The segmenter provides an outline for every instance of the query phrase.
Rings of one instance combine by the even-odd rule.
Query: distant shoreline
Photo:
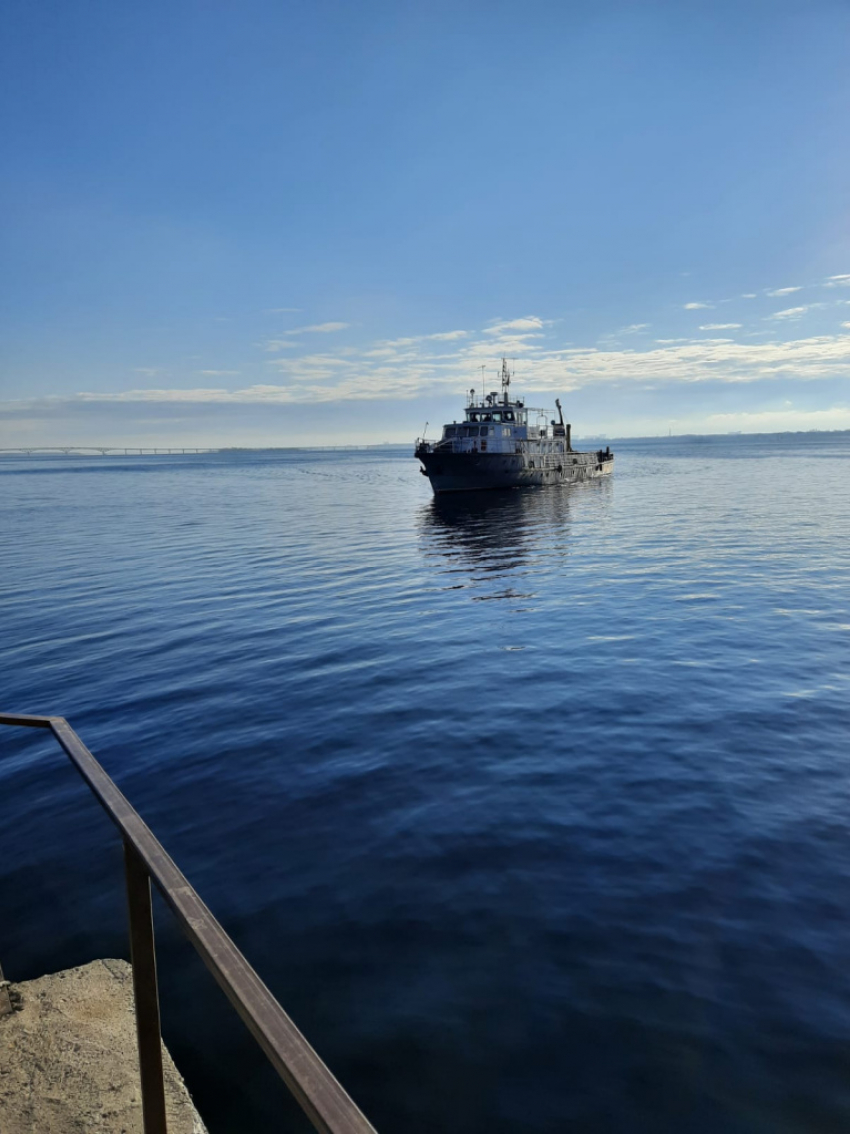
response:
[[[160,445],[156,446],[74,445],[34,445],[0,448],[0,458],[39,457],[84,457],[107,456],[115,457],[162,456],[200,456],[213,454],[277,452],[385,451],[391,449],[412,449],[412,440],[395,442],[338,444],[330,445],[232,446]],[[798,431],[701,433],[654,434],[625,437],[602,435],[574,436],[575,446],[591,445],[601,442],[614,445],[641,442],[660,442],[694,440],[717,440],[770,438],[827,437],[850,436],[850,429],[838,430],[811,429]]]

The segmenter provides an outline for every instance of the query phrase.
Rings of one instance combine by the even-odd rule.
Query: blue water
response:
[[[569,487],[435,501],[408,451],[6,459],[0,462],[2,708],[66,715],[173,855],[283,1004],[383,1134],[504,1134],[840,1131],[850,1123],[850,434],[620,442],[613,478]],[[13,980],[127,951],[120,849],[114,831],[57,747],[39,733],[0,729],[0,959]],[[163,908],[157,912],[165,1034],[212,1134],[304,1128],[274,1075]]]

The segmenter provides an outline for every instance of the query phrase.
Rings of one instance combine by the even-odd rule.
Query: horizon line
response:
[[[194,444],[128,445],[76,444],[44,445],[35,444],[0,448],[0,456],[43,455],[197,455],[205,453],[286,451],[291,452],[307,451],[362,450],[388,448],[405,448],[413,443],[407,440],[360,443],[350,443],[315,445],[201,445]],[[850,429],[825,429],[814,428],[805,430],[755,431],[728,431],[708,433],[691,432],[646,434],[627,436],[612,436],[600,433],[574,436],[576,441],[590,442],[598,440],[609,442],[649,441],[709,437],[748,437],[850,434]]]

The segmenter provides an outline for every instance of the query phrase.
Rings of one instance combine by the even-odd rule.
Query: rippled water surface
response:
[[[622,442],[613,479],[574,486],[434,500],[408,451],[6,459],[0,462],[2,707],[65,714],[150,824],[313,1044],[384,1134],[557,1134],[563,1131],[839,1131],[850,1127],[850,447],[848,435]],[[112,828],[61,753],[39,734],[0,731],[0,958],[12,980],[126,951],[120,848]],[[158,915],[165,1034],[213,1134],[303,1128],[303,1121],[163,909]]]

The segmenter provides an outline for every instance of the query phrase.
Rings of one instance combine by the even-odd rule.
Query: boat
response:
[[[550,418],[550,411],[527,406],[523,400],[510,395],[511,375],[504,357],[501,369],[501,390],[478,395],[474,389],[469,391],[463,421],[444,425],[440,439],[431,441],[419,437],[415,444],[415,456],[421,463],[420,473],[429,478],[434,493],[564,484],[605,476],[613,472],[614,456],[609,447],[592,452],[574,451],[571,444],[571,425],[564,422],[560,399],[555,399],[559,419]]]

